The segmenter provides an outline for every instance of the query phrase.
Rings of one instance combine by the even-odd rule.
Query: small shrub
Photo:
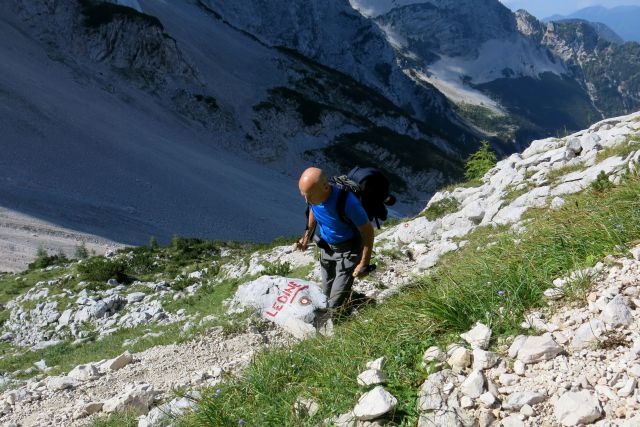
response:
[[[598,175],[596,179],[591,184],[591,189],[597,193],[601,193],[610,188],[614,186],[609,180],[607,174],[602,170]]]
[[[100,257],[94,257],[89,259],[84,263],[78,265],[78,271],[80,274],[81,280],[103,282],[113,278],[122,283],[128,279],[125,273],[126,265],[123,261],[116,261],[110,260]]]
[[[460,205],[459,201],[454,198],[445,198],[441,200],[430,205],[427,209],[423,211],[421,215],[432,221],[438,218],[442,217],[447,214],[457,211]]]
[[[78,246],[76,246],[74,255],[75,259],[87,259],[89,256],[89,252],[87,248],[84,243],[82,245]]]
[[[135,250],[131,258],[128,262],[128,270],[131,274],[136,275],[140,275],[153,273],[159,271],[161,266],[157,263],[153,254],[149,249],[142,247],[137,249],[144,249],[142,250]]]
[[[69,261],[65,254],[61,251],[54,255],[49,255],[47,251],[43,247],[39,247],[36,253],[36,258],[33,262],[28,265],[28,270],[41,269],[46,268],[53,265],[58,265],[63,264]]]
[[[159,249],[159,245],[155,236],[151,236],[149,242],[149,247],[151,250],[155,250]]]
[[[265,275],[276,276],[281,276],[285,277],[291,273],[291,262],[277,262],[275,263],[266,263],[264,273]]]
[[[481,146],[478,151],[470,155],[465,164],[465,178],[469,180],[478,180],[483,177],[486,173],[496,165],[496,155],[490,148],[487,140],[481,141]]]
[[[176,291],[183,291],[188,287],[198,282],[198,280],[194,278],[190,278],[183,276],[182,276],[178,278],[177,277],[176,281],[171,284],[171,288]]]

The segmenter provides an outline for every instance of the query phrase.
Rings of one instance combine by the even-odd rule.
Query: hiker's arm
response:
[[[296,248],[303,251],[307,249],[309,241],[310,241],[314,234],[316,225],[316,221],[312,210],[309,208],[309,212],[307,228],[304,233],[302,237],[296,244]]]
[[[367,224],[362,225],[359,229],[362,239],[363,244],[361,260],[354,270],[354,275],[358,276],[362,276],[368,274],[363,270],[369,265],[373,247],[374,241],[374,231],[373,227],[370,222],[365,223]]]

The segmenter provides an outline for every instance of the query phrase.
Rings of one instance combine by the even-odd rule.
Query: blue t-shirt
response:
[[[343,221],[340,217],[337,210],[337,203],[340,189],[332,185],[332,191],[330,196],[325,202],[315,205],[310,205],[320,230],[320,237],[331,244],[338,244],[354,238],[356,232],[353,226]],[[355,226],[360,227],[369,222],[368,217],[360,202],[354,194],[349,192],[345,202],[345,215],[352,221]]]

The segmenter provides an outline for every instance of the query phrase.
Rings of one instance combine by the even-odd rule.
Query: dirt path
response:
[[[171,399],[172,389],[181,388],[193,389],[217,381],[211,373],[216,368],[220,368],[224,374],[235,374],[249,363],[258,351],[267,347],[284,345],[291,341],[276,330],[263,333],[245,333],[233,336],[226,336],[218,329],[213,329],[208,333],[186,343],[153,347],[143,352],[134,354],[134,361],[121,369],[106,374],[97,379],[84,382],[72,389],[53,392],[47,390],[44,381],[30,383],[26,388],[31,394],[31,402],[17,402],[12,412],[0,419],[6,426],[13,420],[23,427],[36,426],[79,426],[89,422],[86,418],[76,420],[72,419],[74,413],[85,404],[91,402],[102,402],[122,392],[127,385],[142,382],[151,384],[159,393],[159,400]]]

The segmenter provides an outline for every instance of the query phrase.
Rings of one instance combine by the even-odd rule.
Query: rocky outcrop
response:
[[[547,48],[555,55],[567,63],[575,79],[580,82],[598,110],[606,116],[625,114],[635,110],[640,106],[640,93],[633,80],[638,71],[638,57],[640,46],[636,43],[621,44],[602,34],[600,29],[590,22],[578,20],[542,23],[525,11],[518,11],[516,15],[518,22],[518,30]],[[610,67],[614,62],[616,67]]]

